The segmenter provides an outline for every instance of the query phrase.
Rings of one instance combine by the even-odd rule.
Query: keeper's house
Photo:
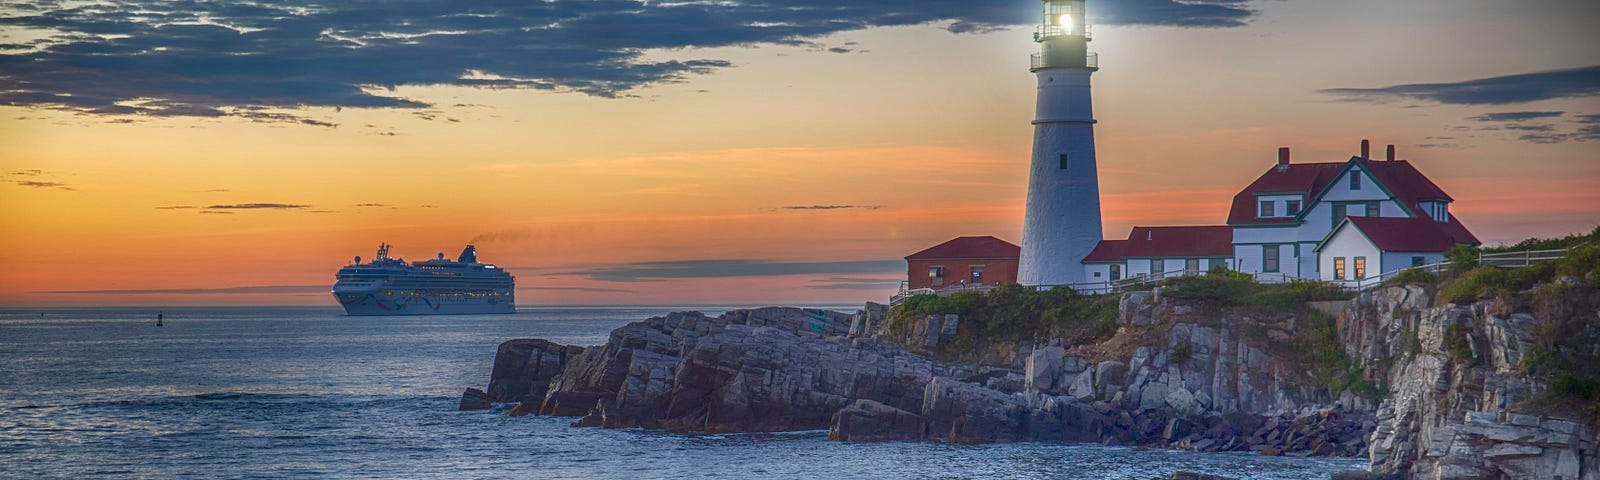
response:
[[[1363,140],[1361,154],[1344,162],[1292,164],[1288,148],[1280,149],[1278,163],[1234,197],[1227,223],[1233,228],[1234,270],[1257,274],[1262,280],[1289,279],[1318,279],[1328,281],[1346,281],[1366,279],[1413,266],[1442,261],[1444,251],[1455,245],[1477,245],[1481,242],[1449,211],[1453,199],[1407,161],[1396,159],[1392,144],[1383,161],[1370,160],[1368,143]]]

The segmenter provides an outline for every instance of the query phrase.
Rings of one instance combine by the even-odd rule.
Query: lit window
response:
[[[1358,257],[1354,257],[1355,279],[1362,279],[1366,278],[1366,258],[1359,256]]]
[[[1345,258],[1341,257],[1334,257],[1334,278],[1337,280],[1343,280],[1345,277],[1345,272],[1346,268]]]

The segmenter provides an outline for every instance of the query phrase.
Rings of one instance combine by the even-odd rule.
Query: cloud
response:
[[[499,2],[344,0],[338,2],[222,0],[128,0],[115,2],[39,2],[14,5],[0,20],[0,29],[42,32],[46,37],[23,36],[0,40],[0,93],[0,105],[52,108],[92,115],[171,117],[220,117],[332,127],[337,124],[305,116],[306,107],[426,109],[433,105],[397,95],[397,86],[429,85],[550,90],[620,98],[642,87],[681,81],[734,66],[723,59],[662,60],[651,58],[649,51],[772,44],[809,45],[828,35],[876,27],[941,24],[954,33],[984,32],[1037,22],[1038,2],[1031,0],[978,1],[964,0],[764,0],[669,2],[618,0]],[[1189,27],[1235,27],[1254,17],[1247,0],[1125,0],[1091,6],[1099,24]]]
[[[35,181],[17,180],[12,182],[20,186],[36,188],[57,188],[70,191],[76,191],[76,189],[71,187],[64,183],[48,181]]]
[[[362,203],[358,204],[353,205],[358,208],[373,207],[388,207],[389,205],[381,203]]]
[[[877,210],[883,208],[882,206],[870,205],[811,205],[807,206],[784,206],[779,208],[784,210],[799,211],[816,211],[839,210],[850,209]]]
[[[612,282],[635,282],[695,278],[720,278],[818,274],[852,274],[900,272],[905,268],[902,260],[884,260],[821,262],[784,262],[764,260],[691,260],[685,261],[644,262],[602,267],[586,271],[566,272],[557,275],[582,275],[594,280]]]
[[[283,210],[306,209],[312,207],[308,205],[290,204],[274,203],[244,203],[240,204],[227,204],[211,205],[204,208],[211,210],[237,210],[260,209],[279,209]]]
[[[158,206],[154,209],[163,210],[168,210],[191,209],[199,208],[192,205],[171,205],[167,206]]]
[[[1398,85],[1379,88],[1339,88],[1319,90],[1323,94],[1337,97],[1347,101],[1381,103],[1400,101],[1416,101],[1455,105],[1502,105],[1563,98],[1590,96],[1600,94],[1600,66],[1584,67],[1477,79],[1454,83],[1418,84]]]
[[[27,170],[19,170],[10,172],[10,175],[21,176],[39,176],[43,174],[43,170],[33,169],[29,169]]]
[[[1552,118],[1563,116],[1564,112],[1557,111],[1553,112],[1533,112],[1508,112],[1488,113],[1468,118],[1468,120],[1483,122],[1518,122],[1537,119]]]
[[[49,294],[106,294],[129,295],[184,294],[289,294],[328,293],[331,288],[327,285],[275,285],[273,286],[248,286],[213,288],[154,289],[102,290],[74,290],[52,291],[36,291],[30,293]]]
[[[829,278],[811,281],[805,288],[823,290],[887,290],[896,288],[903,277],[881,278],[839,277],[829,277]]]

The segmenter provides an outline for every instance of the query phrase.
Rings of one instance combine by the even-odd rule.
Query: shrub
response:
[[[1172,347],[1172,361],[1176,363],[1186,363],[1192,358],[1193,348],[1189,342],[1181,342]]]
[[[1417,284],[1428,285],[1435,284],[1438,280],[1437,276],[1422,269],[1413,268],[1403,271],[1394,278],[1395,283],[1406,285],[1413,285]]]
[[[1476,266],[1481,250],[1476,247],[1458,245],[1450,248],[1444,252],[1446,259],[1450,261],[1454,269],[1465,270],[1470,269]]]
[[[1476,268],[1467,272],[1448,285],[1441,291],[1440,296],[1447,302],[1461,304],[1474,302],[1486,293],[1490,293],[1506,289],[1512,285],[1512,276],[1502,269],[1491,266],[1485,266]]]

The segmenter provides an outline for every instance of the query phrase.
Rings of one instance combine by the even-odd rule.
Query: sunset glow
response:
[[[191,116],[142,108],[158,98],[102,112],[66,101],[0,101],[0,164],[0,306],[280,304],[334,305],[327,292],[337,268],[387,242],[406,260],[454,254],[474,242],[481,258],[516,274],[520,304],[849,303],[887,298],[905,276],[903,256],[959,235],[991,235],[1016,242],[1022,229],[1035,85],[1026,63],[1034,45],[1026,22],[974,22],[954,10],[911,24],[878,24],[778,38],[632,46],[635,65],[720,61],[607,91],[545,79],[519,83],[514,68],[447,74],[480,83],[447,84],[430,78],[361,87],[371,104],[302,99]],[[1106,236],[1122,235],[1133,225],[1221,224],[1232,195],[1273,164],[1278,146],[1293,147],[1295,162],[1338,162],[1353,156],[1361,139],[1391,145],[1457,199],[1452,209],[1487,245],[1588,230],[1600,223],[1600,51],[1593,48],[1596,7],[1589,3],[1403,2],[1250,2],[1251,14],[1232,25],[1097,21],[1092,45],[1102,60],[1093,81]],[[1451,84],[1560,71],[1576,88],[1502,98],[1462,98],[1447,90]],[[0,12],[0,78],[17,78],[33,52],[18,45],[66,34],[17,21],[31,12]],[[1037,2],[1011,2],[1019,19],[1038,18]],[[16,88],[18,80],[0,80],[0,91]]]

